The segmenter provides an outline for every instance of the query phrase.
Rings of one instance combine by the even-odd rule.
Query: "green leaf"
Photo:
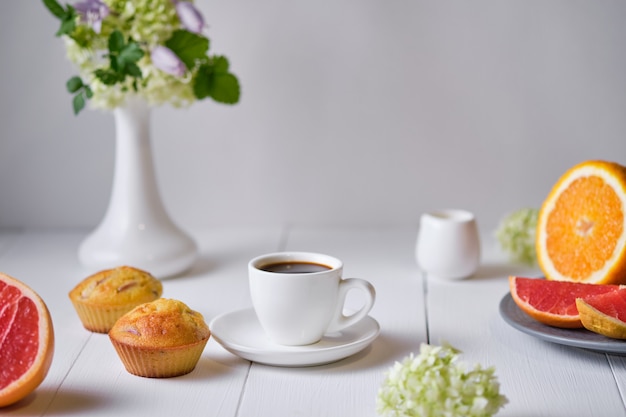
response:
[[[137,78],[141,78],[142,74],[140,69],[138,65],[134,63],[127,63],[127,64],[124,71],[133,77]]]
[[[213,64],[214,68],[215,73],[228,73],[229,68],[229,64],[228,59],[224,56],[216,56],[215,55]]]
[[[101,74],[103,82],[107,83],[112,82],[114,78],[111,73],[116,73],[115,82],[122,82],[127,74],[135,77],[141,77],[142,75],[140,70],[136,63],[144,56],[144,52],[137,42],[131,41],[127,44],[122,34],[119,30],[115,30],[109,37],[109,51],[110,69],[108,74]]]
[[[44,4],[53,15],[60,19],[62,19],[65,17],[66,13],[65,9],[56,1],[54,0],[43,0]]]
[[[109,37],[108,44],[108,48],[111,54],[118,53],[125,47],[125,42],[123,34],[118,30],[114,30]]]
[[[77,115],[85,106],[85,99],[82,93],[79,93],[74,96],[73,102],[73,106],[74,114]]]
[[[178,56],[188,69],[194,68],[197,61],[206,60],[206,55],[209,49],[209,41],[206,37],[184,30],[177,30],[172,35],[165,43],[165,46],[171,50]]]
[[[224,69],[224,60],[221,64],[214,66],[205,64],[200,67],[194,79],[193,92],[197,99],[201,100],[205,98],[210,97],[219,103],[228,104],[234,104],[238,102],[240,94],[239,80],[232,73],[217,72],[216,68]]]
[[[213,71],[213,67],[205,64],[200,67],[199,68],[194,79],[194,83],[193,87],[194,95],[197,99],[201,100],[205,98],[210,96],[211,92],[211,76]]]
[[[83,87],[83,83],[81,78],[78,76],[74,76],[67,81],[66,86],[68,92],[73,93],[77,92],[79,90]]]
[[[124,76],[115,71],[108,69],[98,69],[94,71],[94,75],[105,85],[113,85],[119,82],[124,80]]]
[[[85,95],[88,99],[91,99],[93,96],[93,92],[91,88],[87,85],[84,85],[84,89]]]
[[[193,91],[196,98],[200,100],[210,97],[217,102],[227,104],[234,104],[238,102],[240,97],[240,86],[237,77],[231,73],[223,72],[228,66],[226,58],[220,57],[220,59],[213,64],[215,65],[204,64],[199,68],[194,79]],[[221,70],[218,73],[217,69]]]
[[[74,31],[76,27],[76,19],[75,10],[68,5],[68,14],[62,19],[60,29],[56,32],[56,36],[67,35],[71,35]]]
[[[240,88],[238,80],[233,74],[229,73],[225,74],[219,73],[213,73],[212,80],[210,86],[210,96],[217,102],[227,104],[234,104],[239,101],[240,93]]]
[[[110,68],[109,72],[110,71],[116,73],[121,72],[122,67],[119,63],[118,57],[117,55],[109,54]]]
[[[118,62],[121,68],[125,67],[129,64],[133,64],[140,60],[144,56],[144,52],[136,42],[130,42],[121,49],[118,56]]]

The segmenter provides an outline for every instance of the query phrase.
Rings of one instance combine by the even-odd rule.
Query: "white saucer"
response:
[[[285,346],[272,343],[266,336],[259,323],[254,310],[251,308],[222,314],[214,318],[209,325],[213,338],[227,350],[240,357],[251,361],[269,365],[291,367],[315,366],[334,362],[357,353],[369,345],[379,335],[380,327],[377,321],[368,316],[357,323],[339,332],[325,335],[318,343],[304,346]]]

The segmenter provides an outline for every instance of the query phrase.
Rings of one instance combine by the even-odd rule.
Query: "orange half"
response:
[[[556,183],[541,207],[538,218],[536,244],[537,260],[547,279],[599,284],[626,284],[626,167],[613,162],[601,161],[587,161],[570,168]]]

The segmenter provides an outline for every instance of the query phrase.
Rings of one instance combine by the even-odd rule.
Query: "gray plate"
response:
[[[500,313],[505,322],[520,331],[543,340],[559,344],[581,348],[609,354],[626,355],[626,341],[608,338],[584,329],[564,329],[548,326],[538,322],[526,314],[517,306],[510,293],[503,297],[499,307]]]

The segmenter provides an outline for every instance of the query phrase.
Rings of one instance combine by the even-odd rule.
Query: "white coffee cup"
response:
[[[416,247],[416,256],[417,262],[421,269],[430,277],[450,280],[467,278],[475,273],[480,262],[480,240],[476,220],[473,213],[463,210],[441,210],[423,214],[420,218],[418,237]]]
[[[316,343],[327,333],[340,331],[356,323],[365,317],[373,306],[375,299],[375,289],[368,281],[356,278],[342,279],[343,264],[340,260],[327,255],[307,252],[279,252],[255,257],[248,264],[250,292],[254,309],[261,325],[269,339],[277,344],[296,346]],[[365,297],[364,303],[358,311],[349,315],[344,315],[344,306],[347,293],[354,289],[361,290]],[[293,272],[300,267],[305,267],[305,272]]]

